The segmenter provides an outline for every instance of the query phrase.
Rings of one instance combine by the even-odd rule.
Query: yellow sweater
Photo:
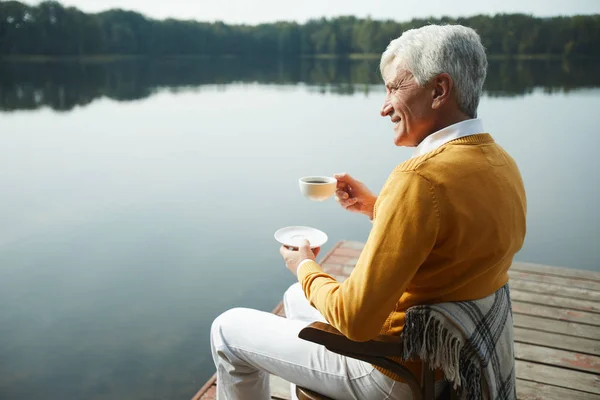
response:
[[[509,270],[514,254],[522,247],[526,229],[526,197],[520,173],[513,159],[487,134],[478,134],[454,140],[426,154],[409,160],[396,167],[387,180],[376,202],[372,230],[355,268],[349,278],[341,284],[327,274],[314,262],[305,263],[299,271],[298,278],[309,301],[335,328],[354,341],[368,341],[379,334],[399,335],[403,329],[405,312],[409,307],[421,304],[478,299],[489,295],[507,283]],[[420,378],[420,363],[404,363],[416,376]],[[380,371],[397,380],[402,380],[388,371]]]

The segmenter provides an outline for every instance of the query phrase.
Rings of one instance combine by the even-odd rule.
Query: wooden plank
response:
[[[337,249],[344,245],[344,243],[343,241],[339,241],[341,242],[337,242],[325,255],[323,255],[319,261],[319,264],[323,264],[328,262],[329,258],[337,251]]]
[[[513,270],[511,268],[508,273],[511,279],[519,279],[553,284],[571,287],[574,287],[593,290],[600,291],[600,283],[595,281],[570,278],[551,275],[546,275]]]
[[[600,282],[600,272],[561,267],[549,266],[537,264],[520,262],[514,262],[511,267],[512,270],[542,274],[566,277]]]
[[[205,396],[209,391],[216,383],[216,373],[215,373],[192,398],[192,400],[199,400],[204,398]]]
[[[557,307],[594,313],[600,313],[600,302],[596,302],[585,300],[568,298],[555,295],[548,295],[515,290],[511,288],[511,299],[518,301]]]
[[[600,375],[600,357],[544,347],[517,342],[514,344],[515,354],[515,358],[525,361],[551,365]]]
[[[590,313],[582,311],[557,308],[548,306],[517,301],[512,299],[513,312],[528,315],[543,317],[556,320],[576,322],[581,324],[585,324],[597,326],[600,326],[600,314]]]
[[[199,400],[216,400],[217,394],[217,389],[216,385],[211,385],[206,391],[200,398]]]
[[[548,384],[562,387],[596,394],[600,396],[600,376],[593,374],[576,371],[519,360],[516,360],[515,364],[516,368],[516,378],[544,384]]]
[[[544,294],[558,295],[562,297],[566,297],[599,302],[600,300],[600,291],[595,291],[595,290],[564,286],[560,285],[518,279],[510,278],[510,289],[530,292]]]
[[[517,379],[517,399],[520,400],[598,400],[599,396],[595,394],[587,393],[579,391],[543,384]]]
[[[347,248],[352,249],[361,250],[363,249],[365,244],[361,242],[351,241],[342,241],[340,242],[339,243],[339,247],[343,248]]]
[[[544,332],[516,327],[514,329],[514,334],[515,342],[527,343],[529,344],[542,346],[591,355],[600,356],[600,340],[595,340],[578,337],[568,336],[548,332]]]
[[[589,325],[580,324],[573,322],[557,320],[516,313],[513,313],[513,323],[514,327],[526,328],[558,334],[591,339],[600,340],[600,328]]]

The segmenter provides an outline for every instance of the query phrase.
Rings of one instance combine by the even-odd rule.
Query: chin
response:
[[[393,127],[394,136],[393,140],[395,145],[399,147],[411,146],[411,139],[404,125],[404,121],[402,121]]]
[[[413,146],[410,142],[409,138],[405,134],[401,134],[399,135],[395,135],[394,138],[394,144],[399,147],[409,147]]]

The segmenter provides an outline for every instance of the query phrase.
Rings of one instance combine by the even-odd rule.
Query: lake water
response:
[[[7,400],[38,397],[42,392],[45,399],[189,399],[213,372],[208,333],[213,318],[233,305],[271,310],[294,279],[284,266],[272,233],[286,225],[308,225],[320,228],[330,236],[324,252],[339,240],[366,240],[371,224],[363,217],[345,212],[332,200],[316,204],[301,197],[296,181],[300,176],[348,171],[377,192],[394,166],[409,158],[412,150],[394,147],[391,122],[378,116],[384,93],[377,71],[377,62],[205,60],[188,59],[155,61],[144,60],[108,63],[0,63],[0,376],[0,399]],[[492,62],[479,113],[487,130],[513,155],[520,166],[528,194],[528,235],[516,260],[600,271],[599,161],[600,87],[597,62]]]

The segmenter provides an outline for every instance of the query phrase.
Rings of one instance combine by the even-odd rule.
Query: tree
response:
[[[250,56],[275,56],[284,57],[325,54],[348,55],[353,53],[380,54],[391,40],[401,35],[404,31],[433,23],[448,24],[459,23],[474,28],[481,37],[488,54],[518,55],[527,54],[545,54],[559,56],[600,56],[600,15],[542,18],[521,14],[478,15],[466,18],[415,19],[405,22],[374,20],[370,18],[361,19],[351,16],[311,20],[302,25],[292,22],[280,22],[253,26],[225,24],[221,22],[209,23],[169,19],[161,21],[151,19],[132,11],[112,10],[96,14],[87,14],[71,7],[66,8],[56,1],[44,1],[36,6],[29,6],[17,1],[0,1],[0,55],[36,55],[69,56],[112,54],[126,54],[155,56],[176,55],[193,55],[214,56],[227,55]]]

